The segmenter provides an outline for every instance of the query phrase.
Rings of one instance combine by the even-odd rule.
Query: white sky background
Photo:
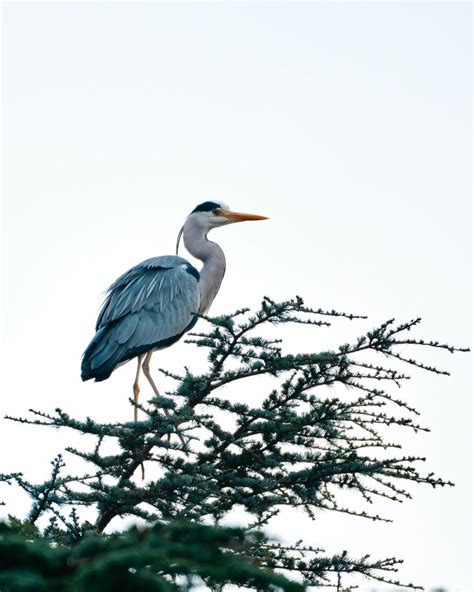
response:
[[[176,235],[187,213],[200,201],[222,199],[234,209],[269,215],[269,222],[236,225],[215,231],[212,236],[226,251],[228,271],[211,313],[229,312],[244,305],[256,306],[265,293],[277,299],[301,294],[309,304],[370,315],[369,321],[339,321],[334,328],[288,332],[289,345],[301,351],[322,349],[348,340],[392,315],[401,321],[421,315],[425,321],[417,335],[463,345],[470,345],[470,193],[471,9],[469,4],[260,3],[184,4],[131,3],[4,4],[4,71],[3,110],[5,270],[4,363],[1,414],[25,415],[29,407],[48,411],[60,406],[72,415],[117,421],[131,418],[130,396],[135,364],[124,365],[105,383],[80,382],[80,356],[91,338],[102,291],[122,272],[147,257],[173,253]],[[450,378],[413,371],[413,379],[400,394],[421,411],[421,423],[432,427],[432,433],[402,437],[408,452],[429,456],[425,469],[457,482],[454,489],[413,488],[414,499],[402,505],[381,503],[374,509],[395,520],[389,526],[342,515],[322,514],[315,523],[285,512],[271,531],[290,540],[300,537],[333,553],[346,548],[352,553],[404,557],[401,579],[466,592],[470,590],[471,398],[468,356],[418,351],[419,357],[452,371]],[[55,454],[78,439],[71,433],[1,422],[2,472],[20,470],[33,479],[43,479]],[[182,342],[155,356],[153,366],[180,369],[184,361],[198,370],[206,354]],[[4,491],[10,513],[24,512],[27,500]]]

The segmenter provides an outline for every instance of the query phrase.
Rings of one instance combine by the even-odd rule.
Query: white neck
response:
[[[188,218],[185,223],[183,229],[183,240],[185,247],[189,252],[192,255],[203,262],[203,266],[200,272],[200,279],[199,283],[201,294],[201,300],[199,313],[206,314],[210,307],[220,287],[225,271],[226,265],[224,253],[220,247],[215,243],[208,240],[206,236],[209,230],[198,224],[196,220],[192,218]]]

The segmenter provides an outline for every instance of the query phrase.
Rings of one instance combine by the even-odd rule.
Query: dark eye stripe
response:
[[[211,211],[215,209],[220,209],[220,204],[211,201],[207,201],[200,204],[190,213],[199,212],[207,212]]]

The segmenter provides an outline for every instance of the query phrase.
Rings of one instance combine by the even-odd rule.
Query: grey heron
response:
[[[175,256],[159,256],[148,259],[132,268],[121,276],[110,286],[96,323],[96,333],[83,355],[81,370],[82,380],[94,379],[100,381],[106,380],[116,368],[137,357],[137,368],[133,385],[134,402],[138,402],[140,372],[143,371],[155,394],[160,395],[150,372],[150,360],[154,351],[171,346],[196,324],[198,318],[195,313],[206,314],[220,287],[225,271],[225,257],[221,247],[207,238],[209,231],[220,226],[248,220],[265,220],[265,216],[230,211],[224,202],[208,201],[197,206],[188,216],[178,235]],[[204,264],[200,272],[185,259],[177,255],[181,236],[187,251]],[[137,406],[135,406],[133,419],[137,420]]]

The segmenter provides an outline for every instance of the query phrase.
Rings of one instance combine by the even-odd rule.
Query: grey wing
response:
[[[147,351],[169,345],[178,339],[195,324],[200,303],[199,276],[198,271],[184,259],[177,257],[157,257],[143,262],[130,270],[116,281],[111,287],[98,318],[96,335],[84,354],[82,371],[83,379],[95,377],[97,381],[107,378],[117,365]]]
[[[200,296],[195,284],[199,281],[199,272],[188,262],[179,256],[163,256],[149,259],[144,261],[131,269],[118,278],[110,287],[106,298],[99,314],[95,330],[130,313],[134,313],[142,309],[146,305],[153,301],[160,310],[166,308],[173,300],[177,291],[181,291],[186,288],[190,297]],[[195,279],[194,283],[188,276]]]

